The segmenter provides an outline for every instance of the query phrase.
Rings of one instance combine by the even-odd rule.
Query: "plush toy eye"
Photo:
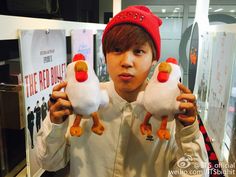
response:
[[[181,77],[180,79],[179,77],[179,82],[182,83]]]

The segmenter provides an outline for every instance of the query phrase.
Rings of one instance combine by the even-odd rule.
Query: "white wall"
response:
[[[1,27],[0,40],[17,39],[18,39],[18,30],[21,29],[64,29],[66,32],[66,36],[70,36],[70,33],[72,29],[83,29],[85,28],[94,30],[94,34],[95,33],[97,29],[104,29],[106,25],[100,24],[91,23],[77,22],[65,21],[59,20],[55,20],[38,18],[34,18],[24,17],[14,16],[0,15],[0,25]]]
[[[182,19],[183,18],[172,18],[174,19],[168,18],[170,19],[162,19],[163,21],[163,23],[161,27],[160,28],[160,32],[162,41],[161,56],[161,61],[164,60],[169,57],[174,57],[178,59],[179,59],[179,45],[181,37]]]

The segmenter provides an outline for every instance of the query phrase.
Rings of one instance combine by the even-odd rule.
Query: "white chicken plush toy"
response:
[[[109,101],[108,95],[106,91],[100,89],[99,81],[93,69],[85,59],[85,57],[81,54],[76,54],[73,59],[73,62],[67,66],[67,70],[66,77],[67,85],[65,90],[72,105],[74,113],[77,115],[72,126],[70,129],[70,135],[80,137],[83,132],[81,125],[80,127],[81,118],[84,116],[92,116],[93,122],[92,131],[100,136],[104,130],[104,126],[101,124],[99,116],[97,112],[98,109],[107,105]]]
[[[147,86],[144,91],[139,93],[137,101],[144,106],[147,112],[143,122],[140,126],[140,130],[142,134],[147,136],[147,140],[153,140],[152,133],[152,127],[149,122],[151,117],[153,117],[157,119],[161,119],[161,126],[157,131],[157,135],[161,140],[166,138],[166,140],[170,139],[170,134],[167,128],[167,122],[173,119],[174,115],[179,111],[179,104],[181,103],[176,100],[177,96],[180,95],[180,91],[178,87],[178,83],[180,82],[181,76],[181,70],[176,59],[172,58],[168,58],[165,62],[162,62],[158,64]]]

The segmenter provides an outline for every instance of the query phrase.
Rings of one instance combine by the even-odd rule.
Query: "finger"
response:
[[[180,110],[181,110],[185,112],[181,114],[189,117],[193,116],[194,118],[197,114],[197,110],[196,106],[191,103],[185,103],[180,105]]]
[[[50,106],[55,103],[56,103],[57,99],[60,98],[68,100],[67,94],[65,92],[59,91],[67,85],[67,82],[62,82],[60,83],[53,88],[53,91],[51,95],[50,93],[49,103],[48,101],[48,106]]]
[[[68,82],[63,81],[61,82],[54,87],[53,86],[53,91],[60,91],[61,89],[66,87],[67,83]]]
[[[186,100],[190,102],[195,103],[196,99],[196,97],[192,94],[186,94],[184,93],[180,95],[175,99],[178,101],[185,101]]]
[[[185,86],[181,83],[178,83],[178,86],[180,90],[184,93],[192,93],[190,89]]]
[[[56,103],[57,100],[55,99],[51,96],[49,98],[49,102],[53,104]]]
[[[68,97],[66,93],[65,92],[57,91],[53,91],[51,96],[53,99],[57,99],[61,98],[65,100],[68,100]]]
[[[66,109],[62,110],[51,113],[54,117],[61,118],[65,116],[68,116],[72,114],[72,111],[69,109]]]
[[[67,119],[69,115],[73,114],[72,113],[71,110],[67,109],[66,109],[64,110],[63,110],[52,112],[50,114],[51,121],[54,123],[61,123]]]
[[[185,104],[185,102],[181,102],[179,106],[179,110],[181,110],[181,111],[185,109],[189,111],[190,110],[196,110],[196,108],[194,104],[190,102],[186,102]]]
[[[50,107],[52,106],[52,104],[49,99],[48,104],[48,108],[50,111]]]
[[[191,124],[194,123],[194,122],[196,118],[195,116],[191,116],[189,117],[185,115],[181,114],[180,113],[177,117],[177,119],[178,119],[182,122],[186,124],[187,122],[187,124]]]
[[[59,98],[58,100],[57,98],[57,102],[52,106],[52,111],[56,111],[64,109],[71,109],[72,111],[72,106],[70,101]]]
[[[61,100],[64,100],[70,103],[67,104],[69,105],[65,104],[66,107],[66,105],[70,107],[71,107],[71,103],[70,102],[67,97],[67,95],[63,96],[60,96],[59,98],[59,95],[57,99],[52,98],[52,95],[48,101],[48,106],[50,110],[51,106],[55,104],[56,103],[58,104],[55,106],[60,108],[60,107],[61,103],[63,105],[63,102],[65,102]],[[65,98],[66,99],[63,98],[64,96]],[[59,104],[58,102],[59,99]],[[61,106],[62,107],[64,106]]]

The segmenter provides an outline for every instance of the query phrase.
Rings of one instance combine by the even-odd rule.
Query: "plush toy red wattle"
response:
[[[100,136],[104,130],[104,126],[101,124],[99,116],[97,113],[97,111],[100,106],[102,107],[107,105],[109,101],[108,95],[106,91],[100,89],[99,81],[93,69],[85,59],[85,57],[81,54],[76,54],[73,59],[73,62],[68,65],[67,68],[66,78],[67,84],[65,91],[66,92],[71,103],[73,108],[73,110],[76,115],[75,121],[70,129],[71,136],[79,136],[83,133],[82,128],[80,124],[82,116],[92,116],[93,122],[92,131]]]
[[[145,90],[138,95],[137,101],[144,106],[147,111],[147,113],[142,124],[140,126],[140,130],[142,134],[147,136],[147,140],[153,140],[152,133],[152,127],[149,121],[151,117],[161,120],[161,126],[157,132],[157,136],[161,139],[166,139],[166,140],[170,139],[170,134],[167,128],[167,122],[173,119],[174,115],[179,111],[179,102],[175,100],[180,93],[178,86],[181,78],[181,72],[180,68],[176,59],[172,58],[168,58],[165,62],[160,62],[155,69],[154,73],[149,82]]]

